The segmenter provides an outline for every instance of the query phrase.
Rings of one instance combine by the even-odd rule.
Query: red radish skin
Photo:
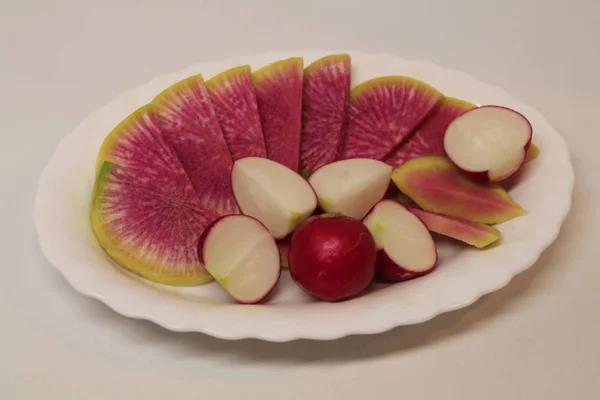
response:
[[[438,256],[434,241],[424,223],[403,205],[391,199],[384,199],[377,203],[363,221],[375,240],[377,248],[377,263],[376,278],[380,280],[393,281],[403,281],[416,278],[427,274],[433,271],[437,264]]]
[[[350,86],[350,80],[351,60],[349,54],[334,54],[322,58],[314,62],[304,70],[303,90],[303,110],[301,160],[301,170],[303,175],[308,176],[318,168],[338,159],[341,148],[345,124]]]
[[[495,183],[500,182],[512,176],[526,163],[529,149],[532,143],[533,131],[532,125],[524,115],[512,109],[506,107],[493,105],[489,105],[472,109],[465,112],[449,124],[444,137],[444,149],[449,159],[465,174],[475,181],[483,183]],[[466,121],[476,114],[487,113],[491,111],[507,111],[511,114],[505,114],[504,119],[508,116],[517,118],[526,131],[524,134],[526,139],[520,150],[520,157],[514,161],[514,165],[509,169],[498,175],[488,168],[479,170],[471,168],[465,165],[464,154],[459,157],[452,142],[454,137],[459,134]],[[473,148],[467,156],[475,155],[480,153],[481,143],[481,135],[485,134],[485,129],[492,129],[497,130],[497,128],[489,128],[492,119],[484,119],[478,128],[478,135],[480,136],[477,141],[479,149]],[[497,147],[496,143],[491,142],[488,147]],[[491,157],[487,157],[489,163],[494,159]],[[496,157],[505,158],[505,155],[496,155]],[[511,128],[507,133],[511,131],[517,131]],[[471,145],[467,142],[464,142],[465,145]]]
[[[230,180],[230,173],[233,162],[203,80],[202,76],[196,75],[178,82],[161,93],[151,103],[153,114],[167,141],[172,145],[203,205],[222,214],[239,213],[238,208],[234,198]]]
[[[298,285],[308,293],[322,300],[333,302],[350,298],[362,292],[370,283],[374,277],[376,264],[376,249],[374,241],[366,227],[358,220],[338,215],[332,216],[325,215],[313,216],[303,223],[295,232],[292,237],[289,258],[289,268],[291,276]]]
[[[234,161],[241,158],[251,156],[266,157],[267,155],[252,77],[251,69],[248,64],[228,70],[212,78],[205,83],[224,136]]]
[[[428,274],[434,271],[437,265],[437,250],[436,253],[436,260],[434,265],[428,270],[419,272],[411,271],[395,263],[384,250],[378,250],[378,264],[376,274],[376,279],[378,280],[392,282],[399,282],[414,279]]]
[[[451,122],[463,113],[468,110],[476,107],[476,105],[457,99],[446,97],[441,101],[420,125],[414,134],[401,144],[398,148],[393,151],[386,157],[385,162],[396,168],[410,159],[423,156],[445,156],[444,143],[444,137],[446,129]]]
[[[351,89],[348,113],[348,125],[341,158],[370,158],[378,160],[383,160],[397,146],[407,138],[443,97],[437,90],[423,82],[405,76],[384,76],[367,81]]]
[[[278,61],[264,67],[253,74],[253,80],[268,158],[284,165],[297,173],[299,169],[302,113],[303,58],[296,57]]]
[[[124,268],[154,282],[180,286],[192,286],[204,283],[212,279],[199,261],[196,250],[197,240],[207,225],[219,215],[214,211],[203,207],[198,199],[190,181],[171,146],[167,143],[151,115],[149,107],[145,106],[132,114],[116,127],[105,139],[98,156],[99,166],[92,201],[91,224],[99,243],[114,260]]]
[[[206,255],[208,239],[215,228],[221,224],[227,223],[234,219],[246,219],[251,220],[258,225],[268,233],[267,228],[259,221],[253,217],[242,215],[228,215],[226,216],[222,216],[214,221],[208,226],[206,228],[200,237],[197,248],[198,256],[202,264],[206,265],[207,259]],[[257,304],[268,298],[279,281],[281,274],[281,270],[280,266],[281,262],[280,256],[274,240],[273,241],[273,250],[276,262],[274,266],[275,275],[272,284],[263,290],[261,295],[257,297],[249,299],[243,298],[225,288],[232,297],[240,304]],[[238,243],[231,242],[231,249],[233,251]],[[221,285],[222,283],[218,279],[217,280]]]

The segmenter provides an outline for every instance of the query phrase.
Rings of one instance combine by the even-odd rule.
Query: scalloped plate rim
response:
[[[444,69],[430,62],[404,59],[387,53],[365,53],[357,51],[305,50],[292,52],[269,52],[252,56],[234,57],[218,61],[198,64],[175,73],[161,75],[138,87],[121,93],[102,107],[89,114],[70,134],[63,138],[40,175],[34,208],[34,220],[41,249],[46,258],[78,292],[102,302],[116,312],[131,318],[149,320],[172,331],[185,332],[196,331],[224,339],[235,339],[254,338],[277,342],[299,339],[329,340],[355,334],[373,334],[383,332],[398,326],[415,324],[427,321],[440,314],[468,306],[483,296],[507,285],[514,277],[534,264],[545,249],[555,241],[570,209],[574,180],[574,174],[566,143],[537,110],[520,102],[503,90],[483,83],[465,73],[449,69]],[[286,327],[279,321],[270,327],[250,323],[226,329],[224,324],[213,324],[185,318],[174,319],[169,316],[169,307],[149,307],[124,290],[109,290],[115,288],[92,279],[65,259],[69,259],[62,248],[58,249],[51,239],[53,228],[47,226],[49,206],[44,203],[52,173],[58,162],[57,158],[70,142],[82,135],[81,131],[85,124],[118,102],[123,103],[128,97],[143,92],[145,88],[156,86],[158,82],[171,82],[194,71],[202,71],[203,67],[227,64],[233,66],[245,60],[275,60],[299,54],[316,58],[325,54],[347,52],[355,57],[373,60],[391,60],[445,76],[450,75],[463,82],[480,87],[482,91],[490,91],[525,110],[528,117],[547,125],[551,139],[563,158],[562,186],[566,189],[558,196],[552,198],[551,206],[555,216],[551,225],[542,229],[533,251],[530,247],[522,257],[512,261],[513,269],[504,274],[479,285],[478,289],[456,299],[424,308],[415,313],[393,315],[375,312],[364,316],[367,320],[350,323],[350,319],[340,320],[347,323],[322,325],[309,324],[311,329],[302,326]],[[156,297],[162,299],[164,295],[158,292],[155,296],[148,294],[144,300],[152,302]],[[335,304],[350,309],[358,303],[349,302]],[[269,309],[266,314],[271,315],[276,306],[261,306]],[[337,305],[326,305],[321,309],[332,309]],[[132,287],[139,284],[131,279]],[[304,307],[309,314],[312,307]],[[143,293],[152,293],[145,289]],[[545,151],[542,147],[542,158]]]

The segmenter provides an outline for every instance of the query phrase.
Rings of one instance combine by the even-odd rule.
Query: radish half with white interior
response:
[[[392,170],[391,166],[381,161],[363,158],[356,158],[337,161],[318,168],[309,178],[309,182],[317,194],[320,208],[324,211],[338,213],[361,220],[375,203],[383,198],[389,186]]]
[[[293,231],[296,227],[313,213],[317,206],[317,198],[315,192],[306,180],[297,173],[282,164],[261,157],[247,157],[235,161],[232,170],[232,185],[235,198],[243,214],[251,216],[257,219],[265,225],[276,239],[283,238]]]
[[[531,141],[533,133],[531,124],[523,115],[516,111],[502,106],[483,106],[465,112],[449,125],[444,136],[444,148],[447,155],[458,168],[478,180],[490,183],[501,181],[513,175],[524,164]]]
[[[201,237],[198,249],[199,257],[206,269],[225,290],[240,303],[251,304],[258,303],[268,295],[278,282],[281,272],[279,251],[276,242],[266,227],[254,218],[242,215],[228,215],[218,219],[208,226]]]
[[[369,230],[375,241],[378,251],[378,263],[376,273],[377,278],[393,281],[403,281],[427,274],[433,270],[437,262],[437,251],[432,237],[426,226],[412,213],[404,206],[392,199],[385,199],[376,204],[363,221]]]

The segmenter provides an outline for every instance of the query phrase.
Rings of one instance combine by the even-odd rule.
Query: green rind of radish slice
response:
[[[423,156],[445,156],[444,145],[443,141],[445,132],[449,124],[464,112],[468,110],[476,107],[476,105],[462,100],[446,97],[440,101],[430,114],[420,125],[413,135],[401,144],[385,158],[385,162],[396,168],[410,159]]]
[[[272,63],[253,73],[253,80],[268,158],[284,165],[296,172],[299,170],[301,123],[302,115],[303,58],[295,57]]]
[[[222,214],[239,213],[233,194],[230,181],[230,174],[232,166],[232,159],[201,75],[195,75],[178,82],[161,93],[152,101],[151,106],[154,115],[166,139],[173,147],[186,172],[189,176],[192,184],[203,206],[217,211]]]
[[[156,165],[171,168],[173,163],[181,166],[171,146],[166,142],[162,133],[156,123],[148,106],[143,106],[128,116],[107,135],[98,153],[96,167],[96,176],[105,161],[127,168],[146,170],[149,166]]]
[[[538,147],[533,143],[532,142],[527,153],[527,156],[525,162],[530,162],[538,158],[540,153],[540,148]]]
[[[151,119],[145,107],[134,113],[116,128],[106,139],[98,157],[100,165],[95,183],[91,211],[91,225],[100,244],[111,257],[122,267],[143,277],[159,283],[184,286],[199,285],[212,279],[200,263],[196,251],[197,242],[205,227],[219,215],[202,207],[191,184],[176,155]]]
[[[251,70],[249,64],[227,70],[206,82],[206,87],[208,91],[224,136],[234,161],[241,158],[251,156],[266,157],[267,155],[253,83]]]
[[[347,130],[343,148],[342,158],[369,158],[381,160],[413,132],[418,125],[429,113],[443,97],[441,93],[427,84],[418,80],[403,76],[384,76],[367,81],[353,88],[350,93]]]
[[[340,152],[345,124],[350,84],[351,60],[349,54],[335,54],[321,58],[304,69],[301,162],[301,169],[304,174],[310,174],[319,167],[337,160]]]

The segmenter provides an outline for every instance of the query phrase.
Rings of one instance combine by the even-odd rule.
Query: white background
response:
[[[0,282],[0,399],[260,399],[596,399],[600,398],[600,161],[600,1],[503,0],[287,1],[103,1],[0,1]],[[406,58],[430,60],[444,67],[458,69],[511,92],[515,97],[538,108],[567,140],[577,174],[573,208],[559,238],[534,267],[514,279],[506,288],[487,296],[469,308],[446,314],[420,325],[395,329],[385,334],[323,342],[299,341],[278,345],[252,340],[226,342],[198,334],[174,334],[147,322],[124,319],[96,301],[79,296],[42,257],[37,244],[31,216],[37,178],[60,139],[86,115],[122,91],[143,84],[157,74],[176,71],[197,62],[241,54],[316,47],[390,52]]]

